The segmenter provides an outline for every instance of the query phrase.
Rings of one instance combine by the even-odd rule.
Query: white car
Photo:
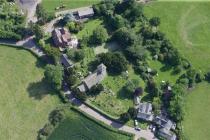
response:
[[[138,121],[136,120],[134,120],[134,125],[137,126],[138,126]]]

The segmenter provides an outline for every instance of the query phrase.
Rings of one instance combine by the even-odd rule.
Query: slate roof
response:
[[[104,64],[100,64],[97,68],[96,71],[95,71],[84,79],[83,82],[78,88],[81,92],[84,92],[90,89],[95,85],[98,84],[105,78],[106,74],[106,66]]]
[[[61,57],[61,64],[62,64],[67,68],[74,66],[73,65],[72,61],[67,58],[69,57],[65,54],[62,54]]]
[[[81,17],[92,15],[94,14],[94,12],[93,8],[89,7],[89,8],[82,9],[78,11],[78,16]]]
[[[159,135],[163,137],[167,140],[176,140],[176,135],[172,132],[169,130],[165,128],[161,128],[158,133]]]
[[[146,103],[140,103],[138,111],[137,118],[138,118],[148,121],[152,121],[153,120],[152,105],[153,104],[149,103],[145,102]]]

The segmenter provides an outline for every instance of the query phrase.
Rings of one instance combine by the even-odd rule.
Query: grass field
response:
[[[150,17],[157,16],[161,18],[161,23],[160,30],[164,32],[181,54],[191,62],[195,68],[204,71],[208,71],[210,67],[209,63],[210,61],[210,41],[209,43],[210,32],[208,31],[210,27],[210,18],[209,20],[210,9],[209,11],[210,2],[153,2],[146,6],[145,11],[146,15]],[[209,133],[210,125],[209,116],[210,108],[210,96],[209,91],[210,83],[201,83],[194,89],[190,92],[187,98],[186,112],[187,112],[183,123],[184,129],[184,134],[191,140],[205,139],[209,139],[210,135]],[[166,75],[165,72],[163,77]],[[173,80],[173,78],[170,79]]]
[[[43,0],[43,2],[42,2],[45,9],[50,12],[55,12],[55,8],[60,6],[64,5],[67,7],[64,9],[61,10],[69,9],[72,9],[81,7],[90,6],[90,5],[98,3],[101,0]]]
[[[100,126],[91,120],[81,115],[76,112],[72,111],[68,111],[67,113],[66,111],[66,119],[64,119],[63,123],[62,121],[59,125],[54,131],[48,139],[49,140],[99,140],[97,139],[104,140],[131,140],[131,138],[127,136],[113,132]]]
[[[210,27],[210,17],[209,19],[210,12],[209,8],[210,6],[210,2],[152,2],[145,7],[145,14],[149,17],[157,16],[161,18],[161,23],[160,28],[172,42],[176,48],[178,48],[179,52],[185,57],[192,63],[194,67],[201,70],[206,71],[210,69],[209,60],[210,62],[210,43],[209,41],[210,33],[208,30]]]
[[[210,112],[210,94],[209,90],[210,84],[208,83],[203,83],[198,85],[197,86],[197,87],[190,92],[187,98],[187,103],[186,108],[187,111],[184,122],[183,121],[184,128],[184,132],[186,136],[187,136],[189,140],[206,140],[210,138],[210,132],[209,134],[210,126],[210,118],[209,120]]]
[[[1,72],[0,81],[0,140],[36,140],[38,130],[47,122],[48,118],[48,114],[58,105],[60,101],[48,85],[42,79],[44,70],[41,68],[43,64],[39,61],[29,52],[25,50],[18,49],[4,46],[0,46],[0,74]]]

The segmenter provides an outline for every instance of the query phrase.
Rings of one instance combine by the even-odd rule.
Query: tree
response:
[[[112,39],[117,41],[119,44],[125,48],[129,46],[130,46],[134,45],[137,41],[138,39],[135,33],[131,30],[125,27],[118,29],[114,34],[112,37]]]
[[[53,13],[50,13],[46,11],[42,4],[38,4],[36,8],[36,13],[38,18],[38,22],[41,24],[44,24],[49,21],[53,19],[54,15]]]
[[[128,24],[128,21],[125,19],[120,15],[114,15],[116,16],[112,17],[111,23],[113,28],[116,29],[118,29],[124,27]]]
[[[115,53],[109,52],[107,53],[103,53],[98,55],[98,58],[99,62],[105,64],[107,67],[107,69],[109,72],[118,74],[126,70],[127,70],[127,65],[128,63],[125,57],[120,53]]]
[[[42,28],[41,29],[41,25],[40,27],[37,23],[33,28],[33,31],[35,35],[37,41],[38,39],[38,41],[41,40],[44,36],[44,32]]]
[[[100,26],[96,27],[96,28],[93,32],[93,34],[91,38],[92,38],[92,43],[97,44],[101,44],[107,41],[108,37],[108,34],[105,28],[101,26]]]
[[[78,77],[77,79],[76,75],[69,75],[67,79],[67,84],[68,82],[69,86],[73,86],[74,85],[78,82]]]
[[[81,61],[83,58],[84,60],[85,54],[83,50],[75,49],[71,49],[67,51],[67,54],[69,58],[77,62]]]
[[[121,114],[120,117],[122,121],[126,123],[127,122],[129,121],[131,117],[129,113],[126,112],[126,113]]]
[[[55,90],[60,90],[62,85],[63,75],[63,70],[62,66],[58,65],[57,66],[48,64],[45,69],[45,74],[44,72],[45,78],[51,85]]]
[[[130,98],[133,97],[133,94],[132,94],[139,85],[139,83],[140,83],[138,79],[134,79],[130,80],[125,84],[124,89],[123,87],[125,94],[126,92],[126,96]]]
[[[138,113],[137,109],[133,108],[135,107],[130,107],[128,110],[128,112],[131,117],[131,118],[135,119],[137,117],[137,113]]]
[[[158,17],[154,17],[149,20],[150,25],[156,27],[160,25],[160,18]]]

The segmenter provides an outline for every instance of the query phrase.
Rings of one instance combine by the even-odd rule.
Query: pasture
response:
[[[151,17],[155,16],[160,17],[161,21],[160,30],[165,33],[167,37],[171,40],[174,46],[178,49],[182,56],[188,59],[196,69],[199,69],[204,72],[210,69],[209,60],[210,62],[210,43],[209,41],[210,33],[208,30],[210,27],[210,18],[209,20],[210,9],[209,11],[210,2],[153,2],[144,7],[145,12],[146,16]]]
[[[185,118],[183,123],[184,129],[184,133],[187,137],[188,139],[193,140],[205,140],[209,139],[210,135],[209,131],[210,129],[210,122],[209,118],[210,114],[210,94],[209,90],[210,84],[205,82],[200,84],[196,86],[196,88],[191,91],[187,97],[186,104],[186,110],[187,110]]]
[[[72,110],[68,110],[67,112],[66,110],[66,117],[53,132],[49,137],[48,140],[99,140],[97,139],[104,140],[129,140],[133,139],[131,137],[120,134],[113,131],[108,130],[108,129],[101,126],[90,119],[86,117],[79,113]]]
[[[36,140],[38,130],[46,123],[48,119],[48,115],[60,102],[56,94],[55,93],[46,82],[42,80],[43,76],[44,76],[43,63],[41,62],[29,52],[25,50],[4,46],[0,45],[0,74],[1,72],[0,81],[0,140]]]
[[[101,0],[43,0],[42,3],[45,9],[49,12],[53,12],[57,11],[54,9],[57,7],[59,7],[63,5],[65,6],[65,8],[61,10],[72,9],[81,7],[90,6],[99,2]]]

